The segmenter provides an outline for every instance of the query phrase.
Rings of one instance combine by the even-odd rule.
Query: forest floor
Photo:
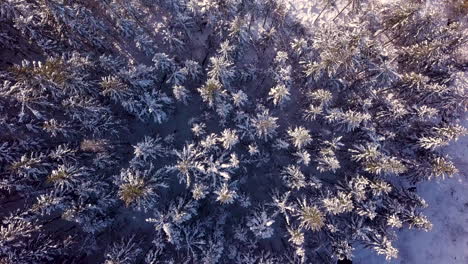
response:
[[[354,264],[379,264],[383,263],[402,264],[453,264],[468,263],[468,135],[449,145],[445,151],[453,160],[460,172],[458,176],[438,182],[433,181],[417,184],[417,192],[428,202],[428,207],[423,212],[433,224],[432,230],[428,232],[408,229],[397,232],[397,239],[394,245],[399,251],[399,258],[393,261],[387,262],[383,256],[379,256],[373,251],[366,249],[356,251],[353,260]],[[320,26],[321,22],[334,18],[342,8],[341,6],[331,7],[320,15],[320,18],[315,21],[323,6],[320,1],[298,0],[289,0],[289,10],[305,25],[311,25],[316,22],[315,26]],[[468,128],[468,113],[460,123]],[[383,3],[398,0],[379,0]],[[432,1],[428,1],[428,6],[433,4]]]

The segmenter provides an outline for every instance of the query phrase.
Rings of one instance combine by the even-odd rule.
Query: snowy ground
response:
[[[468,135],[447,147],[446,151],[453,159],[460,171],[460,176],[437,183],[429,182],[418,185],[417,189],[419,194],[425,199],[429,206],[424,212],[433,224],[433,229],[429,232],[414,230],[404,230],[398,233],[398,239],[394,245],[399,249],[399,258],[389,263],[396,264],[463,264],[468,263]],[[298,0],[288,0],[289,11],[293,13],[304,25],[312,25],[323,6],[323,1]],[[372,250],[358,250],[352,263],[361,264],[373,264],[388,263],[383,256],[377,256]],[[322,13],[316,23],[320,25],[320,20],[333,19],[342,7],[338,6]],[[468,128],[468,114],[465,119],[460,121]],[[380,0],[380,2],[388,2],[396,0]]]

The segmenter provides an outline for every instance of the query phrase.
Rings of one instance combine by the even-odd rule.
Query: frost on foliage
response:
[[[101,88],[102,86],[102,90],[101,92],[104,96],[108,96],[113,100],[117,102],[124,100],[130,96],[131,95],[131,91],[127,85],[121,81],[118,77],[114,76],[106,76],[108,77],[103,77],[101,82],[100,83]]]
[[[257,113],[256,117],[252,119],[252,124],[255,130],[255,135],[260,138],[261,138],[266,141],[271,138],[272,138],[276,135],[278,126],[277,122],[278,118],[276,117],[271,116],[268,110],[264,109],[259,113]]]
[[[133,152],[135,156],[135,159],[139,159],[144,161],[142,162],[146,162],[149,160],[154,160],[159,157],[163,157],[167,156],[169,151],[168,150],[163,144],[162,139],[159,137],[152,138],[152,137],[145,136],[143,140],[143,141],[140,142],[133,146],[134,150]]]
[[[289,188],[295,189],[299,189],[305,187],[307,184],[305,175],[303,174],[298,166],[290,165],[283,169],[281,173],[284,181]]]
[[[4,250],[8,250],[10,246],[11,247],[20,246],[23,242],[18,238],[26,238],[31,237],[32,233],[40,229],[41,226],[18,217],[11,216],[4,220],[4,224],[0,228],[0,244]],[[17,243],[20,245],[15,245]]]
[[[136,35],[134,40],[137,48],[143,52],[148,56],[150,56],[154,54],[156,50],[155,49],[155,44],[153,40],[148,35],[143,33],[144,34],[138,34]]]
[[[238,107],[241,107],[248,103],[248,97],[246,93],[245,93],[241,90],[238,91],[232,94],[232,97],[234,105]]]
[[[253,216],[251,217],[247,223],[247,225],[249,228],[254,234],[256,236],[263,239],[269,238],[273,235],[274,231],[272,225],[274,222],[267,214],[264,210],[259,212],[255,212]]]
[[[390,215],[387,220],[387,224],[388,226],[397,228],[401,228],[403,224],[398,215],[394,214],[392,215]]]
[[[312,139],[308,130],[303,127],[299,126],[294,128],[289,128],[287,132],[290,138],[291,143],[297,148],[300,149],[308,145],[309,145],[312,140]]]
[[[333,123],[337,123],[343,125],[346,129],[348,131],[352,131],[359,127],[371,119],[371,115],[367,113],[362,113],[351,110],[344,112],[340,109],[331,109],[325,118],[326,118],[328,122]]]
[[[60,192],[52,191],[52,192],[40,195],[32,208],[32,211],[41,215],[47,215],[55,211],[56,210],[61,209],[64,207],[63,202],[64,198]]]
[[[211,57],[210,60],[209,70],[207,74],[210,79],[216,80],[221,82],[223,86],[229,87],[230,81],[234,78],[235,72],[233,68],[233,63],[229,60],[223,57]]]
[[[350,194],[346,194],[342,192],[339,192],[336,197],[325,198],[323,201],[324,206],[329,213],[334,214],[338,214],[348,212],[353,210],[354,208],[353,202]]]
[[[174,154],[179,158],[176,164],[168,168],[169,171],[176,171],[178,175],[181,182],[185,182],[187,186],[190,186],[193,177],[199,173],[204,173],[205,169],[201,161],[204,153],[199,151],[199,149],[193,144],[185,145],[182,151],[174,151]]]
[[[354,249],[350,244],[348,241],[340,241],[332,244],[332,246],[334,254],[335,255],[337,259],[343,260],[346,259],[351,260],[353,255],[352,253],[354,250]]]
[[[191,130],[196,137],[199,137],[206,133],[205,132],[206,125],[203,123],[194,123],[192,126]]]
[[[56,137],[59,135],[63,135],[64,137],[68,137],[74,132],[70,125],[66,123],[60,123],[56,120],[55,119],[45,120],[43,126],[43,130],[51,134],[52,137]]]
[[[340,162],[339,161],[336,157],[336,156],[335,152],[331,149],[330,148],[326,148],[321,150],[317,159],[316,158],[317,165],[317,169],[322,172],[331,171],[335,172],[337,169],[341,168]]]
[[[157,194],[159,188],[167,188],[168,186],[163,182],[159,171],[156,171],[151,168],[143,171],[138,170],[128,169],[123,169],[115,181],[119,188],[118,193],[119,198],[122,200],[127,207],[133,207],[139,210],[146,211],[154,206],[157,201],[158,193]]]
[[[397,258],[398,254],[398,250],[392,246],[391,241],[389,241],[387,237],[379,235],[375,235],[375,242],[372,243],[374,250],[380,255],[384,255],[386,259],[386,260],[390,260],[394,258]]]
[[[327,106],[331,101],[333,97],[333,95],[330,91],[322,89],[318,89],[314,91],[310,91],[307,95],[313,102],[317,103],[321,106]]]
[[[184,68],[183,66],[182,71],[186,72],[187,76],[191,78],[193,80],[198,80],[200,77],[201,71],[201,67],[198,62],[191,60],[186,60],[184,63]]]
[[[4,218],[0,227],[0,243],[2,260],[6,263],[23,263],[46,262],[53,260],[57,256],[63,253],[62,248],[69,246],[72,243],[70,237],[64,237],[63,242],[55,241],[48,236],[42,234],[36,235],[38,231],[40,231],[42,227],[39,223],[30,221],[18,215],[11,215]]]
[[[208,189],[205,185],[199,184],[195,184],[192,188],[191,193],[192,191],[192,195],[195,200],[199,200],[205,198],[207,194]]]
[[[302,163],[303,165],[308,166],[311,160],[311,155],[305,150],[301,150],[293,154],[298,158],[297,162],[298,164]]]
[[[288,88],[284,85],[278,85],[270,89],[269,96],[275,106],[282,105],[286,102],[290,100],[290,94]]]
[[[146,92],[137,98],[139,99],[127,101],[122,102],[123,106],[131,113],[135,114],[137,117],[143,121],[151,120],[158,123],[162,123],[168,119],[167,107],[172,104],[173,100],[163,93],[154,90],[150,93]]]
[[[304,233],[301,229],[297,228],[289,228],[288,226],[288,230],[289,236],[290,236],[288,241],[297,246],[300,246],[304,244]]]
[[[221,136],[220,141],[221,141],[224,148],[230,150],[234,145],[238,143],[239,140],[235,130],[233,130],[225,129],[221,134]]]
[[[429,179],[434,178],[440,178],[444,179],[446,177],[451,177],[459,172],[452,162],[443,157],[435,157],[432,163],[431,170],[429,175]]]
[[[105,255],[106,257],[105,264],[127,264],[136,263],[136,259],[143,251],[138,247],[138,243],[134,242],[134,238],[133,236],[127,239],[121,239],[121,241],[113,244],[107,251]]]
[[[183,86],[181,85],[174,85],[173,88],[173,92],[175,99],[185,104],[187,104],[188,100],[190,97],[188,90]]]
[[[459,125],[452,126],[442,127],[437,127],[433,129],[433,136],[424,136],[419,139],[419,144],[422,148],[435,150],[440,147],[448,145],[450,141],[455,140],[459,137],[468,134],[467,129]]]
[[[404,163],[396,158],[385,155],[379,151],[379,147],[378,144],[368,144],[364,145],[357,145],[355,149],[348,150],[353,153],[352,155],[352,159],[362,162],[365,171],[375,174],[400,174],[405,173],[408,169]]]
[[[204,102],[207,102],[210,107],[213,107],[215,103],[221,100],[222,100],[225,95],[225,92],[221,83],[215,79],[209,79],[201,88],[197,88]]]
[[[156,69],[157,70],[164,72],[168,72],[174,68],[175,67],[175,63],[173,59],[168,56],[167,54],[163,53],[158,53],[153,56],[152,61],[154,62],[154,66]]]
[[[56,190],[61,191],[66,191],[77,187],[77,185],[83,180],[79,179],[85,177],[90,177],[90,171],[83,168],[79,168],[72,166],[61,165],[56,169],[52,170],[51,174],[47,178],[47,182],[53,184]]]
[[[217,195],[216,200],[222,204],[232,204],[237,197],[238,196],[236,191],[232,189],[230,191],[229,187],[230,188],[227,184],[223,184],[219,189],[214,192]]]
[[[319,231],[325,224],[325,218],[324,214],[320,211],[318,207],[313,205],[310,205],[308,201],[304,197],[304,199],[298,201],[299,208],[294,213],[297,217],[300,222],[301,227],[307,230],[315,231]]]
[[[161,252],[164,246],[164,240],[173,245],[178,249],[188,253],[193,256],[196,256],[199,251],[204,249],[200,248],[205,244],[207,229],[209,222],[190,221],[198,214],[199,204],[195,201],[179,197],[164,210],[158,211],[160,210],[155,211],[154,217],[146,219],[146,221],[154,224],[155,229],[157,232],[157,237],[153,240],[153,244],[158,247]]]

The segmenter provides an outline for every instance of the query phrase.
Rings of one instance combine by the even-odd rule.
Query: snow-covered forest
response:
[[[468,2],[464,0],[431,1],[427,0],[384,1],[379,0],[0,0],[0,264],[72,263],[139,264],[200,263],[279,264],[292,263],[336,263],[343,260],[370,261],[366,254],[379,255],[375,263],[397,261],[408,243],[397,243],[399,235],[409,239],[416,232],[433,232],[443,220],[441,206],[451,207],[450,199],[462,199],[468,172],[466,137],[468,46]],[[421,263],[418,259],[400,263]],[[468,220],[459,219],[462,228]],[[452,210],[455,217],[463,215]]]

